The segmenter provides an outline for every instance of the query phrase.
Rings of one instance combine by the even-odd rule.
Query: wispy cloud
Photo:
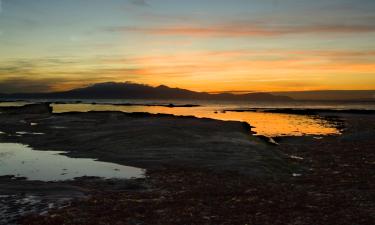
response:
[[[0,62],[0,93],[17,92],[34,92],[57,91],[70,89],[84,85],[88,83],[94,83],[110,81],[116,81],[133,80],[138,78],[137,72],[138,68],[131,68],[126,64],[116,65],[106,64],[101,58],[91,58],[85,59],[67,58],[50,57],[46,58],[19,59]]]
[[[365,25],[332,24],[302,25],[269,25],[261,23],[259,24],[250,22],[246,23],[240,22],[242,23],[219,24],[210,26],[196,26],[194,25],[190,26],[186,25],[176,26],[146,27],[119,26],[106,28],[107,31],[114,32],[127,32],[142,33],[156,35],[186,36],[205,37],[236,37],[267,36],[277,36],[297,34],[324,34],[347,33],[351,34],[356,33],[364,33],[375,32],[375,24]]]
[[[34,79],[26,77],[15,77],[13,78],[9,78],[0,81],[0,89],[2,93],[24,92],[44,92],[49,91],[51,90],[53,85],[57,83],[65,81],[62,79],[51,78],[45,79]]]
[[[131,3],[137,6],[143,6],[141,7],[148,6],[149,6],[149,3],[145,0],[130,0]]]
[[[370,49],[365,51],[355,50],[288,50],[272,49],[268,50],[236,49],[232,50],[198,51],[175,53],[167,53],[136,55],[96,57],[84,59],[54,57],[35,59],[21,59],[0,63],[0,92],[39,91],[52,91],[65,90],[83,86],[92,83],[115,81],[119,82],[130,81],[155,85],[164,84],[202,91],[211,91],[210,87],[216,87],[212,90],[244,90],[251,88],[258,91],[265,90],[298,90],[302,87],[309,89],[317,89],[330,80],[332,86],[338,83],[344,83],[346,88],[352,88],[353,82],[359,82],[363,87],[374,88],[375,60],[375,51]],[[328,84],[323,88],[329,88]]]

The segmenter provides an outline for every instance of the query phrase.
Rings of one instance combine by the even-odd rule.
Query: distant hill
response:
[[[317,100],[322,101],[320,100],[327,101],[375,101],[375,90],[331,90],[327,91],[307,91],[285,92],[275,92],[271,94],[287,96],[292,98],[296,100]]]
[[[20,93],[7,95],[6,98],[21,99],[65,99],[184,99],[207,100],[227,100],[234,101],[238,100],[245,101],[289,101],[294,99],[289,97],[274,95],[267,93],[254,93],[237,95],[228,93],[218,94],[211,94],[203,92],[198,92],[177,88],[171,88],[164,85],[154,87],[146,85],[127,82],[123,83],[108,82],[106,83],[100,83],[85,87],[62,92],[40,93]]]

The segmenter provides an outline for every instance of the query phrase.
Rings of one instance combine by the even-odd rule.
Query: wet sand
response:
[[[249,127],[239,122],[229,122],[173,116],[108,112],[106,113],[67,113],[56,115],[44,114],[10,117],[3,118],[0,123],[4,132],[12,134],[21,129],[31,132],[41,132],[49,134],[48,141],[26,135],[21,137],[0,135],[1,141],[15,141],[29,144],[39,149],[45,147],[49,150],[64,146],[72,151],[69,155],[76,157],[97,157],[105,161],[110,161],[148,169],[146,179],[132,181],[132,185],[118,185],[117,181],[105,181],[92,178],[74,182],[56,182],[48,185],[67,185],[74,194],[77,189],[87,198],[75,201],[63,209],[51,210],[49,214],[42,216],[29,216],[22,219],[21,224],[148,224],[152,225],[185,224],[354,224],[372,224],[375,218],[375,204],[374,200],[375,180],[373,172],[375,168],[375,152],[373,151],[375,130],[375,116],[371,113],[366,115],[334,112],[324,113],[326,117],[339,118],[343,125],[343,134],[339,136],[328,136],[317,139],[313,137],[288,137],[276,138],[279,146],[272,146],[249,134]],[[0,189],[11,189],[13,194],[28,181],[10,182],[8,178],[8,185],[0,179]],[[109,151],[108,144],[101,144],[110,137],[118,140]],[[74,151],[74,146],[83,146],[86,142],[87,146]],[[118,131],[132,129],[132,133]],[[133,141],[137,136],[146,138]],[[42,183],[44,187],[48,188],[47,183]],[[56,186],[51,190],[60,190]],[[30,126],[31,122],[39,125]],[[188,145],[188,150],[182,147]],[[60,135],[63,139],[59,142]],[[123,152],[127,155],[118,154]]]

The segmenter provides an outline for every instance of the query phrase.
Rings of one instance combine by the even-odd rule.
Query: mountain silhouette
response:
[[[3,95],[3,98],[24,99],[100,99],[181,99],[204,100],[227,100],[234,101],[238,100],[245,101],[289,101],[294,99],[284,96],[273,95],[268,93],[253,93],[236,95],[231,93],[211,94],[204,92],[198,92],[187,90],[188,89],[173,88],[163,85],[156,87],[154,87],[147,85],[128,82],[123,83],[109,82],[104,83],[98,83],[87,87],[61,92],[39,93],[20,93]]]

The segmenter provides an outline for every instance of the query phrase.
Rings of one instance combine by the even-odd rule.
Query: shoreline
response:
[[[67,201],[64,208],[47,208],[49,213],[42,215],[30,215],[22,218],[19,224],[60,224],[64,221],[73,224],[89,224],[94,222],[113,223],[119,220],[135,224],[161,224],[165,225],[188,224],[229,224],[234,225],[247,223],[264,224],[286,224],[298,221],[302,224],[310,224],[314,222],[320,224],[369,224],[375,217],[371,212],[375,205],[370,199],[375,197],[371,191],[375,186],[375,177],[371,173],[375,156],[372,150],[375,119],[374,114],[365,114],[329,113],[338,117],[346,127],[341,136],[324,136],[318,139],[309,136],[295,137],[277,137],[278,146],[271,146],[249,133],[250,126],[240,122],[229,122],[168,115],[153,115],[146,113],[101,112],[52,114],[44,107],[45,113],[16,114],[12,116],[0,114],[0,123],[7,133],[27,128],[27,131],[50,133],[48,144],[43,142],[43,136],[5,137],[0,134],[0,141],[11,140],[38,147],[63,147],[68,149],[75,145],[79,146],[92,142],[85,138],[81,144],[78,139],[93,135],[92,140],[96,140],[89,151],[76,151],[70,156],[79,157],[93,157],[128,165],[132,160],[100,156],[106,147],[101,138],[111,136],[123,140],[124,136],[114,133],[106,134],[105,130],[132,129],[137,128],[134,134],[155,123],[164,126],[149,130],[150,134],[164,134],[158,137],[168,141],[169,145],[163,148],[163,154],[158,156],[160,160],[147,160],[147,151],[139,151],[138,156],[124,155],[133,159],[134,165],[141,165],[147,168],[146,178],[133,180],[106,180],[95,178],[81,178],[74,181],[62,182],[38,182],[2,177],[0,181],[0,190],[9,190],[8,194],[25,193],[25,186],[31,187],[28,194],[39,195],[33,190],[44,186],[44,193],[40,197],[50,203],[70,195],[74,197]],[[181,135],[188,135],[183,144],[189,143],[190,151],[196,147],[200,150],[192,154],[181,154],[184,163],[179,160],[172,160],[164,153],[170,149],[173,153],[173,159],[178,151],[176,138]],[[255,151],[249,151],[249,147],[260,151],[267,160],[259,164],[255,161],[243,161],[244,153],[259,154]],[[271,180],[265,176],[254,176],[255,172],[249,173],[242,172],[264,167],[273,169]],[[73,141],[74,145],[69,146],[70,139],[65,139],[64,129],[51,129],[51,126],[64,126],[73,130],[68,136],[79,137]],[[194,145],[195,135],[213,140],[212,148],[204,142]],[[193,130],[185,130],[175,124],[186,123]],[[223,157],[233,163],[228,166],[220,163]],[[228,152],[227,148],[213,149],[224,145],[236,149]],[[100,218],[101,211],[114,216]],[[232,155],[241,153],[241,145],[248,149],[236,157]],[[217,129],[220,139],[213,135],[212,129]],[[285,168],[288,175],[276,171]],[[154,216],[155,211],[162,215],[162,219]],[[143,126],[134,126],[130,121],[135,121]],[[203,154],[202,149],[209,152],[213,150],[212,154]],[[160,139],[156,142],[150,142],[150,146],[160,143]],[[14,202],[23,196],[15,195]],[[174,135],[166,139],[165,133]],[[124,145],[115,141],[114,145]],[[53,143],[62,137],[62,141]],[[171,126],[175,129],[165,130]],[[30,126],[30,122],[38,125]],[[123,125],[120,121],[127,121]],[[143,131],[143,135],[150,136]]]
[[[112,111],[98,112],[85,112],[51,113],[51,108],[44,106],[45,114],[40,114],[40,109],[36,109],[35,106],[20,107],[21,113],[12,114],[18,108],[9,108],[11,114],[6,116],[2,121],[0,113],[0,124],[2,124],[2,131],[9,135],[0,136],[2,142],[15,142],[25,144],[37,150],[45,150],[66,151],[66,155],[70,157],[86,157],[95,158],[101,161],[112,162],[146,169],[158,167],[163,164],[184,164],[221,169],[230,168],[241,171],[250,165],[255,166],[254,175],[259,173],[265,175],[268,171],[280,170],[275,168],[262,169],[263,158],[275,160],[275,165],[282,164],[282,158],[264,142],[251,134],[251,126],[245,122],[223,121],[206,118],[197,118],[193,116],[177,116],[166,114],[128,113]],[[45,135],[15,135],[20,131],[31,133],[42,133]],[[36,113],[31,116],[24,113],[29,108]],[[254,154],[251,158],[247,157],[248,154]],[[112,147],[110,151],[106,150],[108,146]],[[31,123],[38,124],[30,127]],[[80,146],[78,150],[76,146]]]

